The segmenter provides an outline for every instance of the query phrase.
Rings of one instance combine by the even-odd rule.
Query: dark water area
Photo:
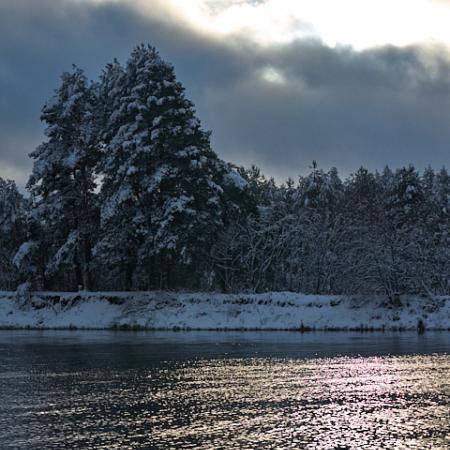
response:
[[[318,449],[450,449],[450,332],[393,333],[193,332],[38,331],[0,331],[0,449],[161,449],[182,448],[205,449],[237,448]]]

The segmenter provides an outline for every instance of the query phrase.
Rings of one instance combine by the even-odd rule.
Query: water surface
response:
[[[450,333],[427,333],[422,336],[412,333],[304,333],[146,332],[134,333],[78,331],[1,331],[0,339],[0,449],[112,449],[229,448],[382,449],[450,449]]]

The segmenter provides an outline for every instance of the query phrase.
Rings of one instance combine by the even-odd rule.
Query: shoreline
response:
[[[313,332],[356,332],[367,333],[389,331],[416,331],[419,321],[423,322],[426,331],[450,331],[450,297],[421,298],[417,297],[401,297],[402,306],[396,307],[386,304],[385,297],[369,296],[327,296],[309,295],[287,292],[273,292],[258,294],[193,293],[161,291],[144,292],[33,292],[26,301],[19,298],[15,292],[0,292],[0,330],[91,330],[134,331],[280,331],[306,333]]]
[[[324,329],[318,328],[310,329],[302,331],[297,329],[287,328],[193,328],[149,328],[128,326],[112,327],[77,327],[73,326],[69,327],[56,327],[10,326],[0,326],[0,332],[9,331],[106,331],[122,333],[157,332],[171,332],[175,333],[192,332],[209,332],[220,333],[237,332],[250,333],[259,332],[270,333],[279,332],[304,334],[317,333],[358,333],[363,334],[386,333],[407,333],[416,332],[416,329],[408,328],[394,328],[384,329],[376,328],[370,329],[348,328],[328,328]],[[426,331],[431,332],[447,333],[450,332],[450,328],[427,328]]]

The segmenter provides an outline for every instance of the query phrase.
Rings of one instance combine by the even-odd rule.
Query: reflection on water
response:
[[[229,448],[382,449],[450,449],[450,357],[443,351],[450,342],[447,334],[438,334],[416,342],[416,335],[379,336],[375,335],[318,334],[305,336],[294,334],[149,334],[15,333],[0,333],[0,448],[41,449],[112,449]],[[337,356],[347,353],[349,343],[361,356]],[[404,354],[408,345],[411,353],[421,347],[423,355]]]

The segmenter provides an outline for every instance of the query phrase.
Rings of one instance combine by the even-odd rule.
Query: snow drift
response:
[[[97,329],[219,329],[302,330],[383,330],[416,329],[420,319],[430,329],[450,330],[450,297],[424,298],[401,298],[402,306],[392,307],[382,298],[326,296],[305,295],[287,292],[256,294],[180,293],[156,292],[81,292],[75,293],[41,292],[33,293],[25,300],[13,292],[0,292],[0,328],[74,328]]]

